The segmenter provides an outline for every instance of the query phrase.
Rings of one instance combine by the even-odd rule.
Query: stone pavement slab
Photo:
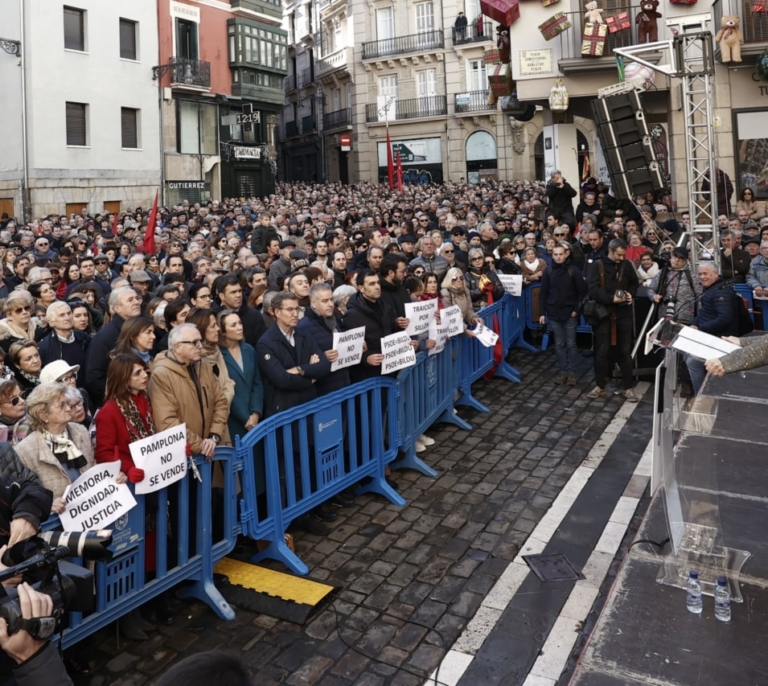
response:
[[[77,683],[90,685],[140,686],[151,683],[169,666],[188,655],[215,648],[225,648],[240,653],[260,684],[343,684],[420,686],[460,635],[492,587],[623,404],[622,395],[591,401],[584,396],[592,387],[591,359],[581,360],[579,387],[554,385],[557,370],[553,351],[535,353],[513,350],[511,360],[520,371],[524,382],[516,384],[500,379],[474,384],[474,396],[492,410],[485,415],[461,407],[458,412],[475,426],[471,433],[441,423],[428,432],[437,442],[420,456],[440,473],[436,479],[413,472],[394,472],[393,479],[408,504],[401,509],[374,495],[359,496],[354,507],[342,510],[325,537],[296,531],[297,552],[310,568],[310,577],[341,587],[336,599],[303,627],[238,608],[234,622],[220,621],[207,606],[195,601],[178,601],[176,621],[170,626],[159,626],[150,641],[117,645],[113,627],[81,643],[81,649],[94,668],[93,674]]]

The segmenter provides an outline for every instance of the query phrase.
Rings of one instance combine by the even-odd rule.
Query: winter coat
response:
[[[566,182],[562,188],[551,182],[546,185],[546,194],[549,200],[548,207],[550,211],[558,216],[564,223],[570,223],[574,221],[573,206],[572,198],[577,197],[577,191]]]
[[[268,330],[261,313],[254,308],[248,306],[245,301],[237,312],[241,319],[243,325],[245,342],[255,348],[262,335]]]
[[[230,406],[235,395],[235,383],[228,374],[227,367],[219,347],[215,346],[213,352],[204,347],[202,361],[211,365],[214,374]]]
[[[653,279],[649,287],[649,295],[652,299],[658,294],[664,297],[658,308],[658,317],[663,318],[666,313],[667,304],[663,300],[669,298],[674,299],[675,307],[675,314],[674,318],[678,323],[689,324],[693,318],[698,306],[696,299],[701,293],[701,287],[697,279],[691,275],[689,267],[679,270],[668,267],[659,272]]]
[[[577,311],[587,292],[587,284],[579,270],[568,261],[563,264],[554,263],[543,272],[539,294],[539,312],[555,322],[566,322],[571,318],[572,312]]]
[[[752,259],[749,254],[745,250],[738,248],[733,248],[730,256],[726,257],[724,249],[721,249],[721,275],[725,280],[736,279],[736,283],[746,283],[747,274],[749,273]]]
[[[299,322],[296,328],[297,332],[314,340],[323,352],[333,350],[333,334],[326,324],[322,317],[310,307],[306,311],[304,317]],[[348,367],[331,372],[316,382],[318,396],[322,396],[331,392],[347,387],[351,382]],[[342,331],[337,319],[336,330]]]
[[[721,277],[716,282],[704,290],[700,303],[700,309],[697,315],[693,318],[692,323],[702,331],[718,337],[725,336],[739,336],[739,306],[736,299],[740,298],[731,287],[725,286]]]
[[[264,387],[262,381],[255,349],[247,343],[241,343],[241,352],[243,367],[239,365],[228,349],[222,348],[222,357],[225,363],[228,375],[234,382],[234,398],[231,404],[228,421],[229,434],[234,442],[235,436],[244,436],[247,432],[245,425],[252,413],[257,413],[263,417]]]
[[[262,253],[266,253],[269,242],[273,239],[279,239],[279,236],[275,227],[271,225],[264,226],[259,223],[253,231],[251,239],[251,249],[254,255],[258,255]]]
[[[23,339],[35,340],[36,327],[31,317],[26,331],[22,334],[18,328],[8,319],[4,319],[0,320],[0,346],[7,354],[10,348],[13,343]]]
[[[291,272],[291,267],[290,263],[285,261],[281,256],[269,266],[268,280],[269,288],[272,290],[281,290],[282,282]]]
[[[381,365],[369,365],[365,362],[369,356],[375,354],[381,354],[381,338],[393,333],[392,324],[395,315],[381,299],[373,303],[364,298],[363,294],[359,292],[350,297],[347,305],[348,309],[341,323],[341,327],[345,331],[363,326],[365,327],[365,340],[368,348],[363,353],[360,365],[350,368],[350,376],[354,382],[381,375]]]
[[[661,269],[657,262],[652,262],[652,265],[646,271],[642,266],[638,266],[637,269],[638,278],[642,285],[649,288],[655,277],[660,273]]]
[[[73,330],[74,341],[70,343],[62,342],[54,330],[53,330],[39,342],[39,352],[43,366],[60,359],[64,360],[71,366],[78,365],[80,368],[77,375],[77,387],[84,387],[86,378],[86,367],[88,356],[88,350],[92,340],[90,336],[84,332]]]
[[[86,367],[85,387],[94,403],[98,406],[103,405],[106,382],[107,370],[110,360],[110,355],[116,344],[125,320],[116,313],[109,322],[93,337],[88,350],[88,359]]]
[[[12,668],[14,678],[17,686],[38,686],[42,684],[49,686],[71,686],[73,682],[68,675],[61,658],[55,646],[51,643],[48,643],[30,659]]]
[[[492,298],[494,303],[501,299],[505,293],[504,288],[494,270],[490,270],[479,273],[471,268],[464,276],[465,284],[469,291],[472,302],[473,309],[477,311],[488,305],[487,291],[483,290],[489,282],[491,285]]]
[[[731,216],[731,197],[734,191],[733,185],[729,176],[719,168],[716,168],[717,196],[718,215],[723,214],[727,216]],[[711,200],[710,188],[711,190],[710,174],[709,170],[705,172],[701,185],[702,194],[707,201]]]
[[[753,290],[759,287],[768,287],[768,261],[761,255],[758,256],[752,260],[746,282]]]
[[[21,482],[3,475],[0,478],[0,545],[6,544],[10,537],[10,526],[12,521],[18,518],[27,520],[37,528],[47,519],[51,511],[52,497],[50,490],[45,489],[38,481],[29,481]]]
[[[7,482],[17,482],[22,486],[29,484],[35,484],[39,485],[40,481],[38,475],[23,463],[14,449],[8,442],[0,442],[0,478]],[[38,526],[47,518],[50,511],[50,505],[47,510],[43,513],[42,519],[39,519],[35,522],[32,517],[25,517]]]
[[[443,257],[435,254],[431,259],[421,255],[415,258],[409,263],[409,267],[412,271],[415,267],[420,266],[424,268],[426,273],[431,273],[436,275],[438,279],[438,282],[442,282],[443,279],[448,270],[449,266],[447,260]]]
[[[448,308],[455,305],[459,307],[461,311],[463,320],[468,327],[474,327],[475,313],[472,304],[471,297],[468,289],[464,286],[459,288],[450,288],[441,290],[441,298],[444,308]]]
[[[290,344],[276,322],[261,338],[256,350],[260,370],[264,386],[264,417],[268,417],[317,398],[317,388],[313,380],[324,378],[330,371],[330,365],[316,341],[309,337],[294,331],[294,346]],[[300,365],[304,371],[304,375],[288,373],[287,370]],[[309,359],[315,354],[319,356],[319,362],[310,365]]]
[[[221,437],[225,436],[229,408],[227,400],[209,364],[202,361],[194,364],[197,377],[197,385],[193,380],[188,366],[177,362],[166,353],[161,353],[155,359],[148,390],[154,417],[155,429],[159,432],[186,422],[187,440],[194,454],[200,453],[202,449],[202,442],[213,434]]]
[[[42,485],[53,493],[54,499],[63,497],[64,490],[72,483],[70,476],[49,447],[40,431],[33,431],[15,447],[20,459],[26,466],[37,474]],[[81,474],[85,472],[95,464],[93,449],[88,430],[80,424],[69,422],[66,427],[72,441],[83,454],[87,464],[79,470]]]
[[[617,290],[621,289],[635,297],[639,286],[637,274],[632,263],[625,260],[617,263],[607,257],[603,257],[591,270],[587,279],[589,296],[597,302],[607,306],[610,310],[615,312],[618,319],[633,317],[633,307],[625,304],[614,304],[613,299]],[[604,288],[601,282],[601,272],[600,265],[602,265]]]
[[[395,323],[395,319],[400,318],[405,318],[405,309],[404,305],[411,302],[410,294],[402,285],[392,284],[382,278],[380,279],[381,289],[381,301],[387,305],[394,315],[391,325],[392,332],[401,330]]]
[[[129,433],[125,418],[115,400],[111,399],[98,411],[94,419],[96,428],[96,441],[94,455],[97,463],[111,462],[119,459],[122,473],[127,474],[129,469],[135,466],[130,452],[129,445],[134,439]],[[150,410],[149,398],[145,394],[132,396],[140,415],[145,423],[145,430],[150,429],[147,420]]]

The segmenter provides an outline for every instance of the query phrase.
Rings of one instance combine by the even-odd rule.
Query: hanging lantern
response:
[[[561,78],[557,78],[554,85],[551,89],[549,97],[549,106],[551,111],[556,112],[563,112],[567,110],[569,105],[569,95]]]
[[[755,67],[755,73],[760,80],[764,81],[768,81],[768,48],[762,53],[762,54],[758,56]]]
[[[651,68],[636,62],[631,62],[624,67],[624,76],[626,81],[635,78],[641,78],[644,82],[643,90],[648,90],[654,85],[655,71]]]

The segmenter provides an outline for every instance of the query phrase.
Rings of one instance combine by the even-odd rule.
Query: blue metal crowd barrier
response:
[[[148,581],[145,562],[150,551],[145,529],[147,496],[135,495],[137,504],[127,515],[108,527],[113,530],[112,561],[94,563],[95,587],[95,611],[85,616],[71,611],[62,638],[62,646],[67,648],[182,582],[192,582],[179,590],[179,597],[195,597],[206,602],[222,619],[233,620],[236,614],[213,584],[213,571],[215,564],[234,549],[240,528],[237,519],[237,473],[243,466],[236,460],[234,448],[220,447],[210,462],[199,456],[194,459],[202,480],[198,482],[189,471],[185,478],[153,494],[152,502],[156,502],[154,548],[155,567],[154,578]],[[220,464],[223,474],[221,510],[222,531],[213,532],[212,477],[214,464]],[[61,530],[59,516],[52,515],[43,525],[43,531]],[[194,529],[190,527],[190,512],[195,516]],[[74,563],[84,565],[81,560],[75,558]],[[172,523],[169,528],[169,503]]]
[[[418,352],[416,364],[400,371],[397,376],[398,434],[398,442],[404,456],[391,465],[393,469],[403,468],[414,469],[428,476],[437,476],[437,472],[426,464],[415,454],[415,440],[435,423],[441,421],[453,424],[464,430],[471,430],[472,426],[454,413],[454,401],[456,397],[460,361],[461,341],[456,337],[448,340],[442,352],[430,357],[427,352]]]
[[[383,495],[396,505],[405,506],[405,501],[385,480],[385,466],[394,460],[398,446],[396,384],[394,379],[378,376],[269,417],[241,438],[237,436],[235,450],[243,468],[242,498],[240,514],[243,532],[253,539],[267,541],[267,547],[251,559],[255,562],[265,558],[277,559],[298,575],[308,573],[308,567],[286,544],[284,534],[291,522],[341,492],[366,479],[367,483],[358,489],[358,493],[373,492]]]
[[[494,375],[515,382],[520,382],[520,373],[505,361],[504,354],[498,364],[495,358],[495,347],[484,347],[477,339],[463,336],[461,340],[461,352],[460,359],[461,367],[459,385],[461,395],[456,404],[467,405],[481,412],[489,412],[488,408],[473,397],[471,390],[472,384],[495,367]],[[480,310],[475,314],[483,320],[485,325],[498,333],[502,338],[502,349],[506,348],[504,338],[513,328],[505,321],[513,310],[507,302],[513,297],[507,294],[501,300]]]

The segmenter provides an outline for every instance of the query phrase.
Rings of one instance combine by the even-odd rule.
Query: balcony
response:
[[[305,134],[317,132],[317,128],[316,117],[312,115],[303,117],[302,122],[301,133]]]
[[[376,41],[363,42],[363,59],[373,59],[434,50],[444,48],[444,39],[442,30],[433,30],[415,34]]]
[[[188,88],[194,90],[210,90],[210,62],[177,57],[172,59],[168,63],[171,75],[171,86],[175,88]]]
[[[282,3],[278,0],[229,0],[233,11],[240,12],[245,16],[252,16],[253,13],[257,14],[266,15],[270,17],[281,21],[283,13],[282,8]]]
[[[290,138],[299,136],[301,133],[298,123],[295,121],[289,121],[285,123],[285,137]]]
[[[332,129],[350,126],[352,122],[351,117],[351,110],[350,107],[323,114],[323,128],[325,132]]]
[[[455,114],[493,110],[492,111],[496,110],[496,104],[490,105],[488,103],[489,90],[479,90],[455,94]]]
[[[395,101],[395,117],[389,120],[407,120],[425,117],[443,116],[447,114],[447,99],[445,95],[436,95],[427,97],[399,100]],[[366,104],[366,123],[385,122],[384,116],[380,118],[377,103]]]
[[[314,70],[310,67],[305,69],[301,73],[299,82],[301,87],[306,87],[314,84]]]
[[[321,58],[316,61],[316,72],[318,79],[327,76],[336,71],[345,69],[353,63],[353,51],[352,47],[345,47]]]
[[[466,45],[481,42],[494,40],[493,28],[494,24],[490,21],[477,22],[472,20],[462,32],[452,27],[452,40],[454,46]]]
[[[286,93],[287,92],[293,91],[297,89],[297,77],[294,75],[290,75],[285,77],[284,85]]]
[[[748,58],[744,61],[752,61],[765,51],[765,46],[768,41],[768,13],[753,13],[751,0],[715,0],[712,5],[713,17],[713,33],[720,29],[721,20],[724,15],[735,15],[741,17],[740,29],[744,36],[744,41],[741,47],[742,58]],[[720,54],[719,44],[714,43],[715,58],[719,60]],[[738,62],[730,66],[739,66]]]

